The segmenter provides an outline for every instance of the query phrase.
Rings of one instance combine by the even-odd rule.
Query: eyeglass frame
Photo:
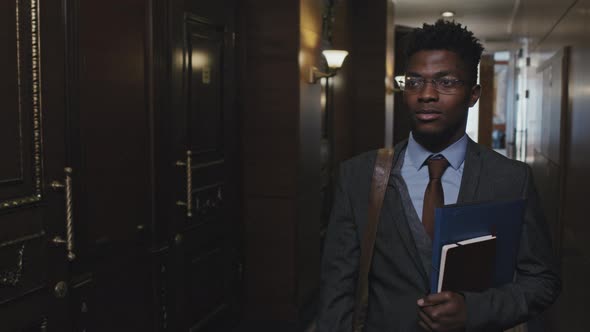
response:
[[[410,77],[404,76],[403,79],[397,82],[402,92],[412,94],[418,93],[425,87],[427,83],[431,83],[436,91],[442,94],[451,95],[459,93],[458,89],[466,84],[467,80],[444,78],[446,77],[438,78],[428,79],[421,77]],[[439,85],[442,80],[446,80],[451,81],[456,84],[459,83],[458,85],[451,87],[457,91],[441,90]],[[408,90],[406,87],[406,82],[409,80],[415,80],[421,82],[420,86],[415,88],[416,89]]]

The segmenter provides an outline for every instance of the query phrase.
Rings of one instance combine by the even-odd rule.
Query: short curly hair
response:
[[[420,51],[427,50],[448,50],[457,53],[464,63],[470,73],[471,81],[472,85],[477,82],[478,70],[478,65],[484,49],[482,45],[472,32],[460,24],[453,21],[440,19],[431,25],[424,23],[422,28],[416,28],[407,36],[405,48],[406,64],[412,55]]]

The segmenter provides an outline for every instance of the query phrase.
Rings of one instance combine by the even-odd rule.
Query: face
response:
[[[411,124],[414,137],[419,143],[432,150],[441,150],[453,143],[464,135],[467,121],[468,109],[476,103],[480,95],[480,85],[471,86],[471,80],[468,70],[458,55],[454,52],[446,50],[428,50],[417,52],[409,58],[406,77],[422,78],[427,80],[441,78],[457,79],[466,82],[452,94],[442,94],[436,90],[431,82],[425,84],[423,88],[412,93],[404,92],[404,101],[410,113]]]

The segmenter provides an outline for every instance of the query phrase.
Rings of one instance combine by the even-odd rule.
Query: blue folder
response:
[[[512,281],[514,276],[522,229],[522,222],[524,217],[525,199],[507,201],[497,201],[449,205],[435,209],[435,229],[433,243],[431,285],[431,292],[436,292],[437,289],[442,246],[472,238],[493,234],[497,235],[496,246],[496,257],[493,284],[496,287]]]

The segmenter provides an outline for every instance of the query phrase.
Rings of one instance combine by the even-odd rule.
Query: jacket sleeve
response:
[[[561,289],[561,283],[557,270],[557,266],[552,250],[550,235],[532,178],[530,167],[526,166],[523,193],[527,199],[527,205],[524,220],[514,282],[498,288],[493,288],[481,293],[464,292],[467,308],[467,331],[496,330],[505,329],[526,321],[548,308],[556,299]]]
[[[321,266],[320,302],[317,324],[317,332],[351,331],[351,324],[359,262],[360,248],[356,225],[354,220],[350,193],[347,189],[345,181],[353,174],[347,174],[347,168],[345,163],[340,169],[339,180],[334,192],[334,201],[327,232]]]

